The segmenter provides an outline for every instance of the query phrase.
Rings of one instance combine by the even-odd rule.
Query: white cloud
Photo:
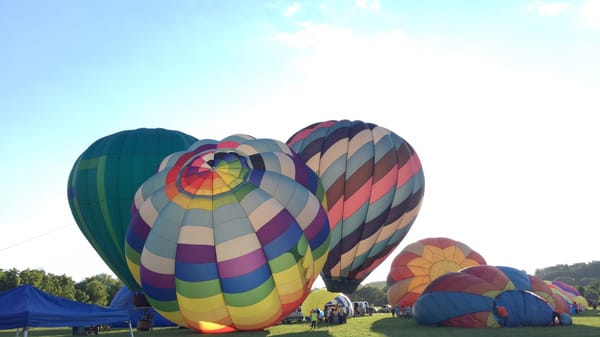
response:
[[[303,22],[298,24],[303,28],[297,32],[289,33],[285,32],[279,33],[275,36],[276,40],[296,49],[303,49],[317,47],[336,46],[344,43],[351,35],[350,31],[334,28],[326,24],[314,24],[310,22]]]
[[[379,10],[381,6],[379,0],[356,0],[355,3],[357,7],[362,8],[366,8],[375,10]]]
[[[510,265],[533,273],[535,268],[589,259],[592,250],[586,243],[576,256],[554,256],[546,261],[542,257],[551,249],[543,245],[533,248],[541,254],[524,258],[521,249],[508,252],[497,242],[511,242],[517,247],[532,247],[530,237],[539,237],[539,223],[547,233],[558,232],[563,224],[588,224],[593,217],[593,196],[600,187],[597,171],[600,165],[591,154],[600,140],[592,119],[598,108],[599,86],[561,77],[561,63],[535,69],[522,65],[526,58],[515,62],[482,50],[477,44],[451,44],[442,36],[414,37],[400,30],[361,34],[332,25],[304,23],[294,32],[279,35],[279,40],[294,48],[306,48],[296,59],[297,75],[289,85],[278,88],[261,105],[246,113],[254,118],[261,113],[270,117],[286,111],[286,125],[277,129],[282,140],[299,126],[327,119],[357,119],[375,123],[395,131],[413,145],[422,160],[426,176],[426,197],[417,222],[397,250],[416,240],[430,236],[447,236],[466,243],[484,256],[491,265]],[[387,258],[366,281],[385,280],[392,259]],[[491,237],[471,228],[488,228],[495,233]],[[456,191],[466,189],[468,195],[456,202]],[[514,232],[520,233],[520,239],[514,240]],[[561,198],[566,195],[578,198]]]
[[[555,16],[560,14],[570,7],[570,4],[563,2],[551,2],[537,1],[532,3],[528,6],[528,10],[536,12],[539,16]]]
[[[286,17],[292,16],[300,10],[301,6],[301,4],[297,2],[294,2],[294,3],[287,7],[287,8],[283,15]]]
[[[588,0],[585,4],[581,6],[580,11],[581,16],[583,21],[585,25],[595,28],[600,29],[600,0]]]

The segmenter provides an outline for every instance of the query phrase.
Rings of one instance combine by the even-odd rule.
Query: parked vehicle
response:
[[[369,303],[366,301],[356,301],[358,302],[353,302],[354,311],[354,315],[357,316],[362,316],[366,314],[372,314],[372,312],[370,309]]]
[[[304,316],[301,311],[301,307],[298,307],[298,308],[287,316],[282,320],[282,323],[289,323],[296,322],[296,323],[304,321]]]

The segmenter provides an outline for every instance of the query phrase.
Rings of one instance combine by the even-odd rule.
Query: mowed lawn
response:
[[[324,337],[396,337],[400,336],[423,337],[473,337],[480,336],[503,337],[553,337],[557,336],[584,337],[600,337],[600,316],[598,312],[590,311],[573,316],[573,326],[563,327],[537,327],[476,329],[437,327],[426,327],[417,325],[414,319],[406,319],[392,318],[390,314],[374,314],[373,316],[357,317],[350,318],[346,324],[336,325],[320,324],[316,330],[311,330],[309,322],[301,323],[280,324],[262,331],[229,333],[221,336],[242,337],[290,336],[295,337],[303,336]],[[184,328],[157,328],[152,331],[134,331],[135,337],[167,337],[171,336],[180,337],[197,336],[203,334]],[[32,328],[29,332],[29,336],[35,337],[56,336],[71,336],[71,329],[67,328],[54,329]],[[113,337],[130,337],[129,329],[114,329],[109,331],[101,332],[98,336]],[[15,330],[1,330],[0,337],[15,337]]]

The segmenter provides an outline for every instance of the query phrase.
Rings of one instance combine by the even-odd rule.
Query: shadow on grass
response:
[[[566,336],[589,337],[596,337],[600,336],[600,317],[594,317],[590,320],[596,321],[590,324],[583,319],[571,326],[550,326],[528,327],[502,328],[463,328],[436,326],[424,326],[418,325],[414,319],[385,318],[375,321],[371,326],[371,330],[376,333],[391,337],[395,337],[401,335],[415,337],[428,337],[432,336],[441,337],[478,337],[482,336],[491,337],[559,337]]]

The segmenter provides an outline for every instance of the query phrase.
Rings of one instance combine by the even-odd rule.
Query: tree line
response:
[[[100,274],[86,278],[80,282],[76,282],[70,277],[66,275],[55,275],[40,269],[27,269],[20,271],[14,268],[7,270],[0,269],[0,292],[11,289],[25,284],[29,284],[43,291],[53,295],[72,300],[104,306],[108,306],[117,292],[124,285],[121,281],[107,274]]]
[[[27,269],[20,271],[14,268],[7,270],[0,269],[0,292],[11,289],[24,284],[30,284],[41,290],[51,294],[72,300],[104,306],[108,306],[117,292],[124,285],[121,281],[107,274],[100,274],[87,278],[80,282],[75,282],[71,277],[64,275],[55,275],[40,269]],[[578,263],[571,265],[559,265],[535,270],[535,276],[545,280],[556,280],[564,282],[576,288],[590,303],[600,300],[600,260],[589,263]],[[386,294],[387,288],[385,281],[370,283],[359,287],[353,294],[347,294],[352,301],[366,301],[376,306],[382,306],[388,303]]]

